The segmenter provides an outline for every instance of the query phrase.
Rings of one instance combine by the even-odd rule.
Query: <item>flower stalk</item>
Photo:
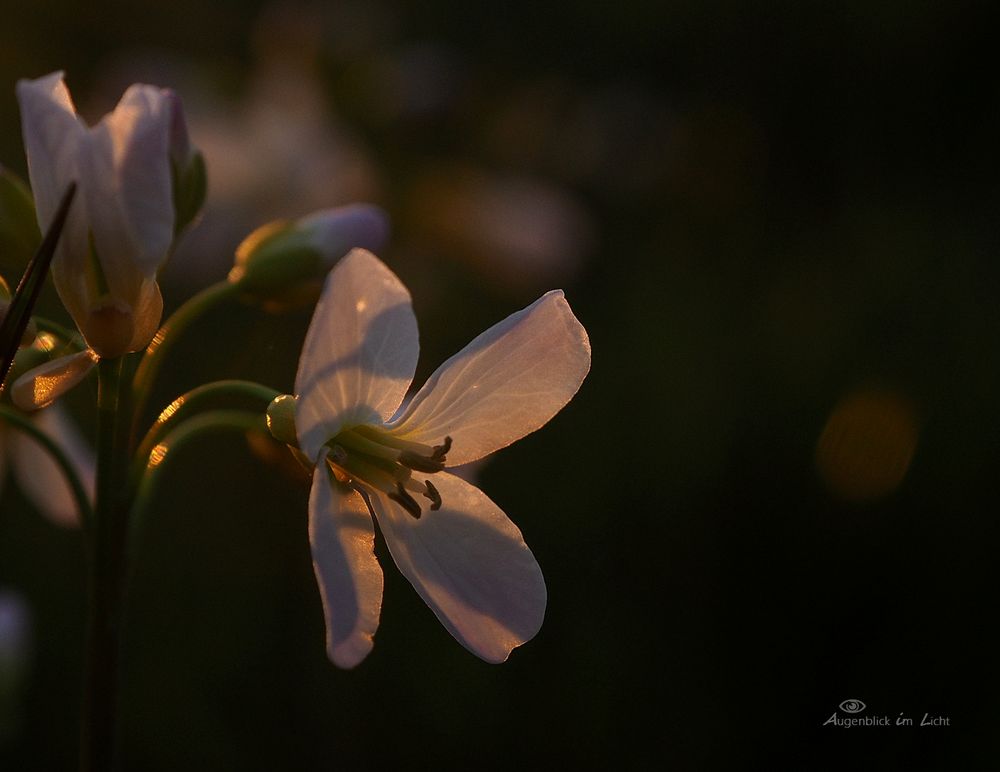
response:
[[[88,626],[85,654],[85,673],[81,735],[81,772],[95,772],[115,769],[119,670],[120,631],[125,595],[125,547],[128,523],[128,508],[123,493],[127,461],[128,401],[128,384],[122,378],[126,363],[123,357],[102,360],[98,364],[98,422],[96,503],[90,540]]]

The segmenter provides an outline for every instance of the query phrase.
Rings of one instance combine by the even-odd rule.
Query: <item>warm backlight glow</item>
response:
[[[915,450],[918,434],[917,421],[909,401],[902,395],[888,391],[862,390],[845,396],[833,410],[820,436],[816,451],[816,462],[819,473],[831,490],[840,497],[852,501],[869,501],[885,496],[897,488],[905,477]]]

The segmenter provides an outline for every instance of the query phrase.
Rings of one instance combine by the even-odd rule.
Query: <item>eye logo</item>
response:
[[[867,707],[861,700],[849,699],[840,703],[839,708],[846,713],[854,714],[862,712]]]

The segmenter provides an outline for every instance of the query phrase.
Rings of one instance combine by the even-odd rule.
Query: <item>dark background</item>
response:
[[[371,656],[353,672],[339,671],[324,658],[321,609],[307,550],[305,486],[234,437],[208,441],[170,469],[136,569],[128,627],[123,739],[127,769],[492,768],[536,761],[573,768],[668,765],[674,769],[989,768],[996,763],[996,460],[1000,272],[996,268],[998,90],[987,6],[953,3],[554,2],[284,5],[238,2],[0,3],[0,162],[24,174],[14,81],[63,68],[83,114],[95,121],[133,79],[175,86],[188,106],[194,141],[205,149],[213,193],[206,215],[163,280],[169,307],[227,271],[236,241],[257,223],[363,197],[384,205],[395,224],[384,258],[411,288],[422,333],[418,382],[474,335],[554,286],[562,286],[593,341],[593,370],[575,400],[545,429],[504,451],[478,471],[480,484],[521,528],[546,575],[550,602],[542,632],[501,667],[483,664],[452,640],[378,547],[387,578],[382,621]],[[16,726],[0,748],[2,769],[67,769],[75,762],[84,608],[81,535],[43,521],[10,483],[0,502],[0,584],[23,594],[33,610],[35,642]],[[180,348],[159,391],[158,404],[210,378],[247,377],[290,391],[309,308],[276,316],[237,304],[214,313]],[[865,701],[868,715],[948,716],[949,727],[822,727],[845,698]],[[82,425],[92,426],[93,382],[69,400]],[[302,82],[320,99],[293,119]],[[232,149],[228,184],[218,148]]]

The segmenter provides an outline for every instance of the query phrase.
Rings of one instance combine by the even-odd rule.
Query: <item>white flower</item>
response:
[[[374,514],[395,563],[451,634],[472,652],[490,662],[504,662],[512,649],[535,636],[544,616],[547,595],[541,572],[516,525],[479,489],[442,469],[478,460],[541,427],[573,397],[590,367],[590,347],[586,332],[574,316],[560,291],[554,291],[486,331],[445,363],[429,379],[404,410],[398,411],[412,379],[418,356],[418,334],[409,294],[398,278],[372,254],[358,248],[343,259],[329,275],[307,335],[296,379],[296,428],[300,449],[316,464],[310,499],[310,541],[327,623],[328,655],[337,666],[353,667],[369,653],[380,616],[383,576],[374,553]]]
[[[36,440],[0,420],[0,493],[9,467],[21,490],[42,514],[58,525],[76,527],[79,523],[79,514],[76,501],[62,471]],[[69,417],[58,404],[31,414],[31,419],[39,430],[46,434],[61,447],[77,474],[90,501],[94,501],[96,473],[96,464],[93,452]]]
[[[180,163],[189,151],[178,102],[170,92],[147,85],[133,85],[125,92],[116,108],[93,127],[87,127],[77,115],[60,71],[38,79],[18,81],[17,90],[31,183],[40,227],[45,232],[69,183],[76,181],[78,188],[53,260],[51,272],[58,294],[91,348],[99,357],[114,357],[146,347],[160,324],[162,301],[156,279],[157,271],[166,258],[176,231],[172,175],[183,174],[183,169],[172,169],[172,157]]]

